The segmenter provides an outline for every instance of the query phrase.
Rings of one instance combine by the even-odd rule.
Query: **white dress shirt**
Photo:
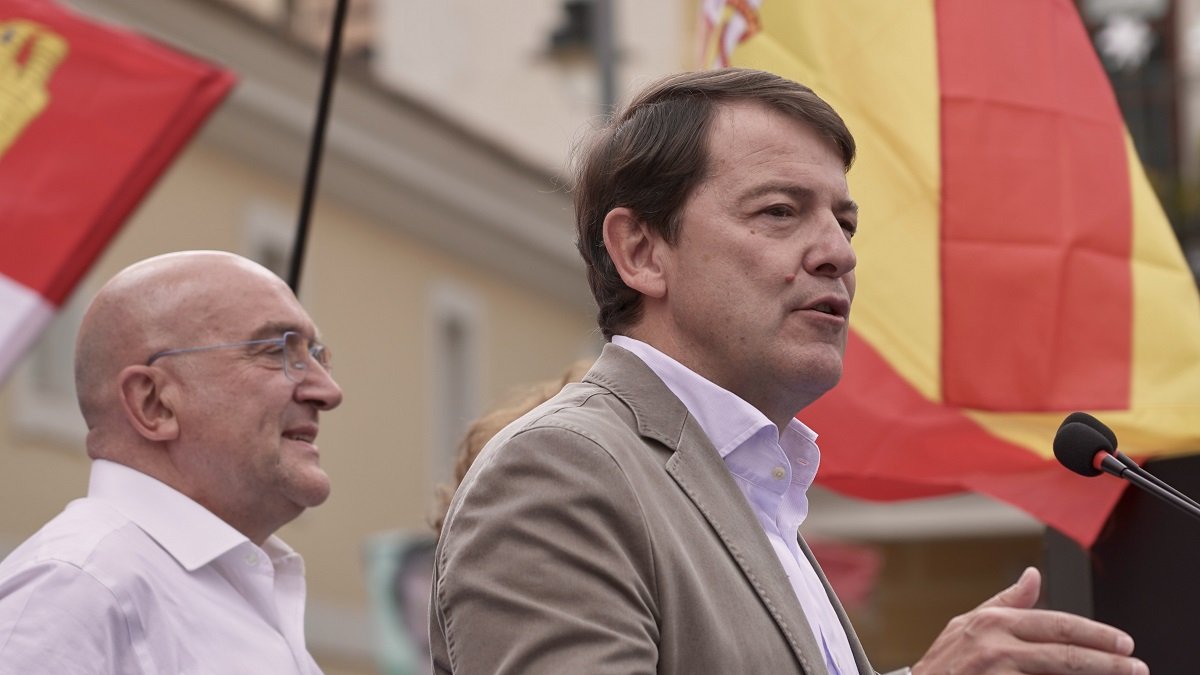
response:
[[[274,535],[261,548],[198,504],[159,481],[122,465],[98,459],[93,463],[87,498],[77,499],[0,563],[0,675],[146,674],[320,674],[320,670],[304,646],[303,619],[305,596],[304,567],[301,557]]]
[[[781,433],[764,414],[736,395],[707,380],[648,344],[625,336],[614,335],[611,342],[637,355],[682,402],[711,441],[749,503],[774,550],[804,610],[818,643],[823,647],[827,666],[833,674],[857,673],[857,667],[844,629],[818,576],[799,545],[798,530],[808,512],[807,490],[815,478],[820,457],[815,433],[794,418]]]

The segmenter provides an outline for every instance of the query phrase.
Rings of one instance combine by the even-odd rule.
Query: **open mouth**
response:
[[[315,433],[299,431],[284,432],[283,437],[290,440],[300,441],[306,443],[312,444],[316,437]]]
[[[833,297],[823,300],[815,302],[803,308],[809,311],[814,311],[831,316],[846,318],[849,313],[849,304],[847,301]]]

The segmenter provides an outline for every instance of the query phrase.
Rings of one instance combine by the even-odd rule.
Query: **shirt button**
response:
[[[244,560],[246,564],[252,566],[257,565],[259,558],[257,553],[252,552],[245,555]]]
[[[772,475],[774,479],[779,480],[783,480],[786,476],[786,470],[782,467],[775,467],[772,471]]]

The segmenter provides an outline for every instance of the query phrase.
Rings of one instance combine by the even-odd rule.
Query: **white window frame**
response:
[[[469,425],[480,413],[484,386],[483,367],[484,330],[486,325],[484,304],[475,293],[459,285],[443,282],[434,285],[429,294],[430,320],[430,351],[432,406],[432,460],[429,464],[433,483],[439,484],[452,479],[454,464],[463,436]],[[453,331],[461,331],[460,337],[452,340]]]
[[[79,410],[74,383],[74,346],[83,315],[96,289],[92,284],[85,282],[79,284],[15,369],[12,376],[13,403],[10,409],[14,434],[20,437],[42,440],[76,451],[83,451],[88,430]],[[52,363],[50,372],[62,375],[48,380],[44,375],[47,363]]]
[[[296,217],[290,210],[275,202],[261,199],[252,201],[246,206],[241,247],[243,254],[248,258],[266,266],[286,281],[296,227]],[[269,263],[274,256],[279,260],[279,269]]]

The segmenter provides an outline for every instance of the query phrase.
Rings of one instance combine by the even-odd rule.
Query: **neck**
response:
[[[618,334],[646,343],[708,381],[737,396],[762,413],[777,429],[781,433],[800,410],[804,408],[811,400],[795,405],[796,395],[779,395],[779,392],[766,392],[724,381],[712,370],[705,367],[702,361],[691,356],[691,351],[686,349],[675,340],[663,338],[642,327],[624,331]],[[792,394],[798,392],[786,392]]]

